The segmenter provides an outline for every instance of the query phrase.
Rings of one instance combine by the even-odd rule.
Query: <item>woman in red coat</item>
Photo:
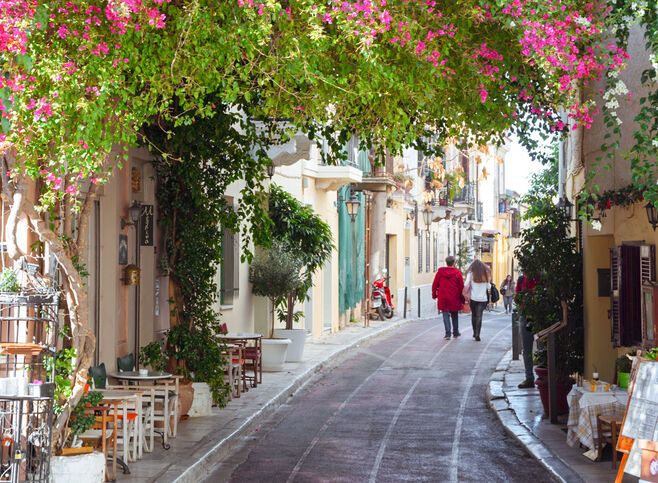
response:
[[[462,293],[464,286],[463,276],[460,270],[454,267],[455,259],[452,255],[446,258],[447,266],[439,268],[435,276],[432,288],[432,298],[437,300],[438,311],[442,312],[445,329],[445,339],[450,341],[451,335],[456,338],[460,336],[458,325],[458,312],[462,308],[464,301]],[[451,318],[452,320],[452,332],[451,329]]]

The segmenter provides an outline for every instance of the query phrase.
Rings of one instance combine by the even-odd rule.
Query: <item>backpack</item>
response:
[[[490,292],[490,303],[496,303],[500,300],[500,295],[498,290],[493,282],[491,283]]]

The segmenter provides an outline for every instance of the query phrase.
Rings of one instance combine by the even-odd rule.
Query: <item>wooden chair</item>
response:
[[[118,406],[119,402],[110,402],[110,403],[88,408],[87,411],[95,415],[95,422],[91,428],[79,436],[84,443],[93,445],[95,448],[100,448],[105,456],[107,462],[105,471],[106,481],[112,481],[116,480],[117,458],[117,450]]]
[[[257,387],[257,385],[262,383],[262,349],[259,341],[254,344],[256,345],[249,345],[246,341],[243,345],[243,356],[245,363],[243,369],[243,377],[245,381],[245,387],[248,380],[251,384],[251,387]],[[254,374],[250,376],[249,371]]]
[[[605,444],[610,442],[612,449],[612,470],[616,469],[617,463],[617,441],[621,427],[623,415],[597,415],[597,427],[598,437],[596,441],[598,453],[597,458],[600,461]]]
[[[233,397],[240,398],[243,387],[246,383],[243,369],[245,362],[243,355],[243,347],[240,345],[230,345],[224,353],[226,360],[226,373],[231,391],[228,398],[232,399]]]

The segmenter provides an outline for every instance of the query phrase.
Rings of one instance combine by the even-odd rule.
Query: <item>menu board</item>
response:
[[[654,441],[658,441],[658,363],[648,361],[644,361],[639,364],[636,372],[634,385],[632,394],[629,400],[627,412],[621,432],[622,435],[630,438]]]
[[[621,482],[624,472],[640,478],[641,476],[648,481],[658,481],[648,477],[645,474],[649,464],[656,454],[653,450],[655,442],[658,442],[658,362],[637,357],[634,362],[631,375],[629,400],[617,444],[617,450],[625,453],[618,471],[615,482]]]

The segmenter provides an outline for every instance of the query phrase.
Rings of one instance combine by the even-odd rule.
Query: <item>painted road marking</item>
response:
[[[388,427],[384,437],[381,443],[373,466],[371,472],[369,481],[371,483],[375,483],[376,479],[385,450],[391,435],[401,413],[410,397],[421,380],[420,376],[412,386],[407,393],[396,410],[396,411]]]
[[[449,483],[458,483],[459,447],[464,414],[468,398],[480,365],[490,346],[496,339],[501,334],[505,331],[510,329],[510,327],[504,327],[494,335],[485,347],[472,370],[458,411],[454,439],[453,437]]]
[[[383,361],[381,365],[363,380],[349,395],[340,405],[324,424],[310,443],[298,461],[287,479],[287,483],[292,483],[301,469],[302,466],[308,456],[317,444],[322,436],[338,416],[343,410],[362,388],[366,384],[376,375],[385,362],[417,339],[422,337],[429,332],[440,326],[437,324],[422,332],[397,349],[387,358]]]

